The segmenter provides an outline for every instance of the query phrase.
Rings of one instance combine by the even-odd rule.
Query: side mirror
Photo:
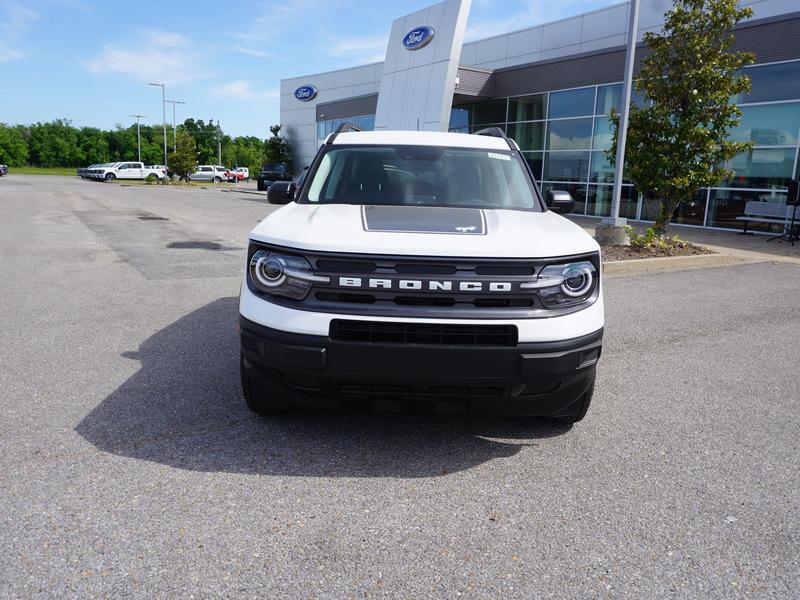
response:
[[[292,182],[284,181],[276,181],[271,184],[267,190],[267,199],[268,203],[282,205],[287,204],[293,200],[295,187]]]
[[[550,210],[559,214],[569,214],[575,209],[575,202],[570,193],[562,190],[550,190],[546,200],[546,204]]]

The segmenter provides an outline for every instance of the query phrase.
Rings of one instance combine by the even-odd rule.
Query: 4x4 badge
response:
[[[462,233],[473,232],[477,230],[477,226],[462,226],[460,227],[455,227],[455,230]]]

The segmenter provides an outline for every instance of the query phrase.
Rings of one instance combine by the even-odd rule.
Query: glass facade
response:
[[[612,131],[609,112],[619,108],[622,91],[620,82],[453,106],[450,131],[473,132],[492,125],[500,126],[518,143],[545,193],[553,188],[570,191],[576,202],[575,213],[600,217],[609,215],[614,171],[604,151],[611,147]],[[732,140],[753,142],[753,149],[736,157],[724,166],[736,174],[716,188],[700,190],[691,200],[680,205],[673,216],[674,224],[741,229],[741,224],[735,217],[743,215],[746,202],[752,200],[785,203],[788,181],[800,176],[800,60],[781,63],[751,66],[744,70],[752,79],[752,91],[735,99],[743,113],[740,125],[731,134]],[[623,180],[621,217],[651,221],[657,217],[659,204],[657,200],[644,199],[627,180]],[[633,103],[646,106],[646,99],[634,93]]]
[[[375,115],[361,115],[346,118],[317,121],[317,135],[318,145],[323,144],[328,135],[336,131],[341,124],[346,123],[350,123],[359,127],[365,131],[370,131],[374,130]]]
[[[458,105],[451,110],[450,131],[469,133],[491,126],[499,126],[517,142],[543,190],[560,189],[569,191],[576,201],[576,213],[600,217],[609,216],[614,170],[604,152],[611,146],[612,130],[608,113],[619,106],[622,93],[620,83],[615,83]],[[745,71],[752,79],[752,91],[735,98],[743,114],[740,125],[731,134],[732,140],[753,142],[753,148],[725,164],[735,175],[715,188],[702,190],[690,201],[680,204],[673,216],[673,223],[698,226],[741,229],[737,216],[743,215],[746,202],[752,200],[784,203],[789,180],[800,177],[800,60],[748,67]],[[652,221],[657,217],[658,200],[645,199],[624,178],[620,213],[622,217]],[[351,122],[366,130],[374,130],[374,114],[317,122],[317,135],[320,145],[341,123]],[[644,107],[648,100],[635,94],[632,102]]]

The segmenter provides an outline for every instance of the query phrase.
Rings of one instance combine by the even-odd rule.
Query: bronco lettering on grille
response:
[[[456,289],[462,292],[480,292],[484,291],[497,292],[512,292],[512,282],[455,281],[449,280],[426,280],[379,278],[342,277],[338,278],[338,287],[369,289],[400,290],[452,291]]]

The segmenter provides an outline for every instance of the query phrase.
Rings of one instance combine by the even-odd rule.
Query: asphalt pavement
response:
[[[586,419],[569,430],[542,420],[320,413],[306,412],[264,421],[245,410],[238,381],[237,298],[248,230],[271,210],[262,196],[208,189],[102,184],[70,178],[9,176],[0,181],[0,597],[53,596],[367,598],[797,597],[800,589],[800,434],[800,265],[772,262],[607,278],[605,283],[607,324],[594,401]]]

